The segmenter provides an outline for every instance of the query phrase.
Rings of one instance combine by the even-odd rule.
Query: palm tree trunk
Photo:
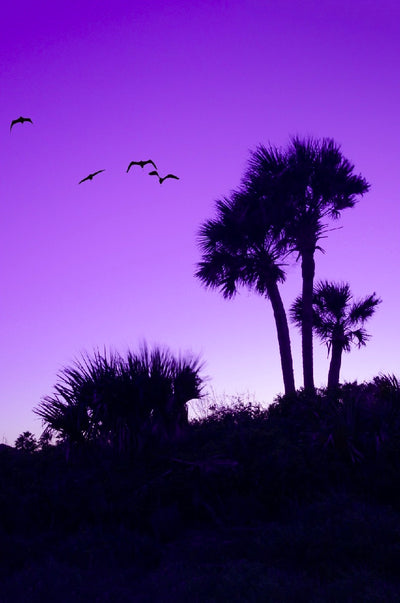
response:
[[[339,384],[339,379],[341,364],[342,353],[343,349],[342,342],[339,340],[332,340],[332,355],[329,369],[328,378],[328,388],[336,388]]]
[[[295,386],[292,355],[291,350],[291,345],[287,317],[280,293],[276,282],[271,282],[267,288],[267,293],[272,305],[276,326],[278,339],[285,394],[295,392]]]
[[[302,308],[302,349],[303,369],[304,389],[314,389],[313,360],[313,284],[315,271],[314,252],[307,250],[302,252]]]

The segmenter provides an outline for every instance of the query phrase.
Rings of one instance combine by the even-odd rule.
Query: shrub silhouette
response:
[[[18,450],[22,450],[31,453],[38,449],[38,443],[34,435],[30,431],[26,431],[19,435],[15,442],[15,448]]]
[[[47,432],[54,433],[67,444],[95,442],[108,446],[119,452],[138,452],[151,441],[161,441],[180,437],[188,426],[187,402],[202,395],[203,380],[200,373],[202,366],[197,357],[191,356],[177,358],[167,349],[155,348],[150,351],[144,343],[138,353],[128,352],[126,359],[117,354],[96,351],[91,358],[87,353],[71,367],[64,368],[59,374],[59,380],[52,395],[44,397],[34,412],[42,418]]]

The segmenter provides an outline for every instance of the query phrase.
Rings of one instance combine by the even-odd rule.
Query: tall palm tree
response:
[[[358,301],[352,303],[353,296],[347,283],[333,283],[322,281],[316,285],[313,295],[313,329],[322,342],[326,343],[331,356],[328,378],[328,388],[338,386],[343,351],[349,352],[353,343],[359,347],[365,346],[369,338],[364,326],[365,321],[374,314],[376,307],[381,301],[374,293]],[[300,328],[303,320],[304,303],[302,297],[298,297],[292,306],[290,312],[292,320]]]
[[[319,140],[294,137],[286,149],[280,149],[259,145],[256,151],[252,154],[247,171],[242,182],[243,193],[256,211],[265,216],[266,206],[273,204],[275,211],[266,213],[274,218],[274,222],[271,226],[275,234],[281,233],[288,249],[296,252],[301,259],[303,312],[301,325],[304,387],[314,389],[313,369],[312,312],[312,304],[315,269],[315,251],[320,248],[318,243],[328,230],[328,219],[338,219],[342,210],[354,206],[358,197],[369,190],[369,185],[363,177],[354,174],[354,167],[343,155],[339,146],[332,139],[326,138]]]
[[[224,198],[216,202],[217,218],[206,221],[202,226],[199,235],[199,243],[202,253],[202,259],[195,274],[206,287],[218,288],[225,298],[233,298],[241,285],[246,286],[269,299],[273,309],[277,332],[284,385],[286,393],[295,391],[295,387],[290,339],[287,319],[278,285],[285,280],[283,265],[285,253],[278,236],[273,233],[270,227],[272,220],[262,222],[255,213],[242,211],[244,207],[240,192],[233,192],[230,198]]]

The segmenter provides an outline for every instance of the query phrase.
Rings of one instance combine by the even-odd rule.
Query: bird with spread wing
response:
[[[127,171],[128,173],[130,169],[130,168],[135,165],[139,165],[142,169],[146,164],[152,164],[156,170],[157,168],[157,167],[155,163],[150,159],[149,160],[141,161],[131,161],[128,166]]]
[[[90,180],[91,180],[98,174],[105,171],[105,169],[102,169],[90,174],[86,177],[81,180],[78,184],[80,184],[85,181]]]
[[[28,118],[20,116],[19,118],[12,120],[10,127],[10,132],[15,124],[19,123],[30,122],[32,125],[33,123],[31,119],[32,118]]]
[[[167,178],[171,178],[179,180],[179,177],[175,176],[177,175],[169,174],[165,175],[167,176],[162,177],[159,175],[157,171],[152,171],[148,173],[150,174],[148,175],[157,176],[159,179],[159,183],[162,184]]]

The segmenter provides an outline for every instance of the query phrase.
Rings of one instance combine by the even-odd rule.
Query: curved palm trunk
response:
[[[271,282],[267,288],[267,293],[272,305],[276,326],[278,339],[285,394],[295,392],[295,386],[293,364],[289,331],[286,313],[284,307],[280,293],[276,282]]]
[[[339,384],[339,379],[341,364],[342,353],[343,349],[342,344],[339,339],[332,341],[332,355],[329,369],[328,378],[328,388],[336,388]]]
[[[313,285],[315,270],[314,251],[302,251],[302,277],[303,281],[302,286],[302,347],[303,369],[304,389],[314,389],[313,360]]]

